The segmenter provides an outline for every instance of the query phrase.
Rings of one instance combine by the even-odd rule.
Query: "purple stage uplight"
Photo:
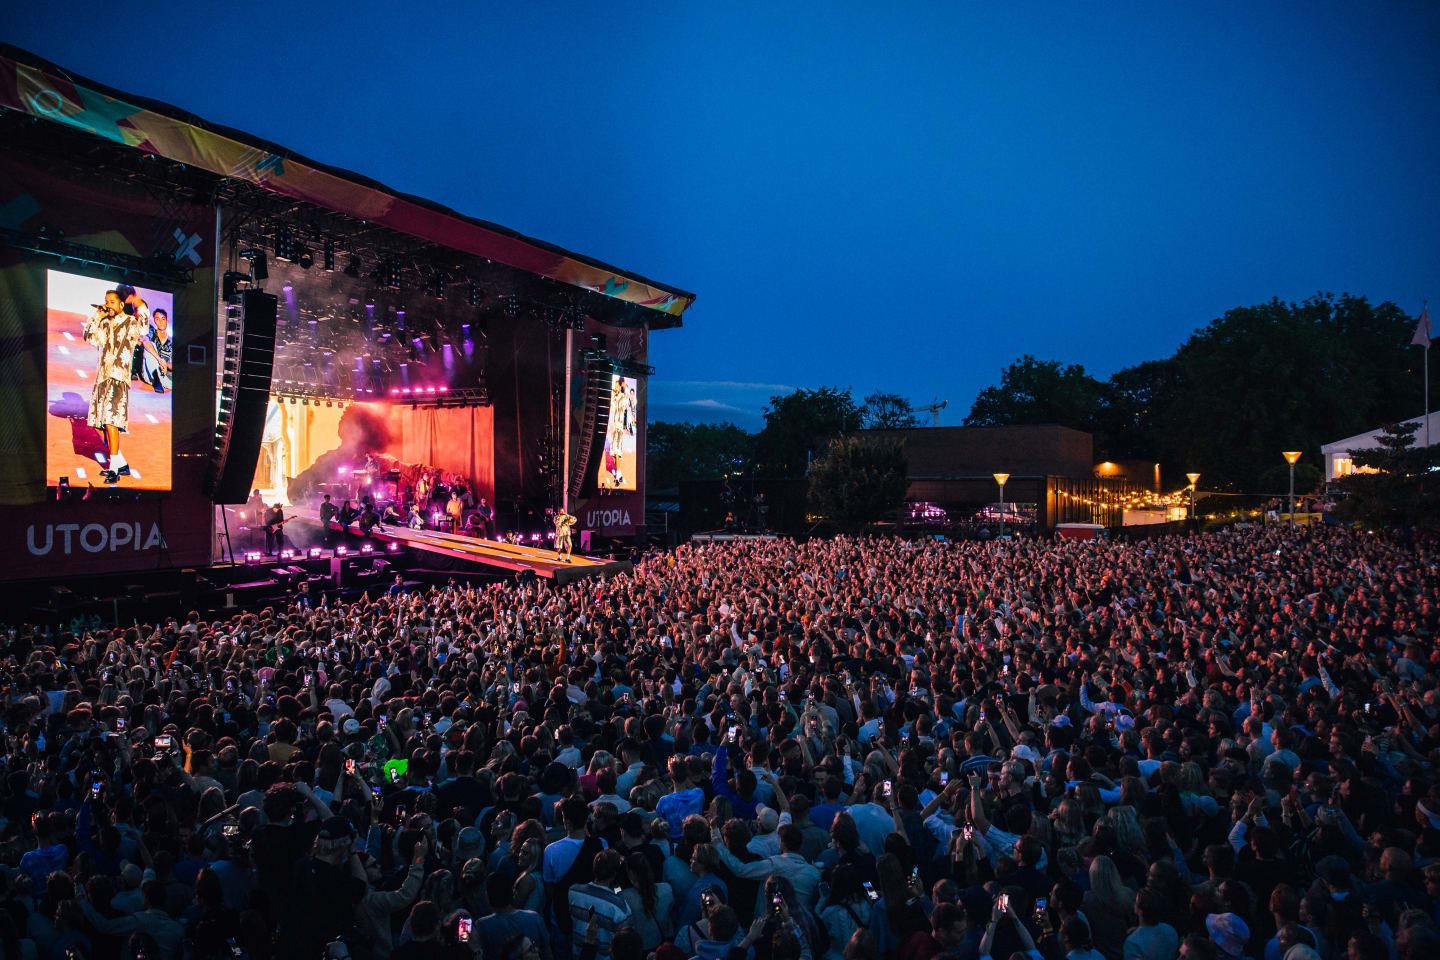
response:
[[[313,559],[321,557],[323,554],[322,548],[316,547],[312,547],[308,552],[309,558]]]
[[[244,558],[247,563],[259,562],[263,559],[263,555],[257,551],[249,551],[244,554]]]
[[[361,546],[360,551],[363,554],[369,554],[374,552],[374,546],[370,543],[366,543]]]
[[[391,553],[398,553],[400,548],[398,543],[390,542],[387,547],[387,551]]]
[[[339,475],[344,476],[348,471],[348,467],[341,466],[338,470]]]

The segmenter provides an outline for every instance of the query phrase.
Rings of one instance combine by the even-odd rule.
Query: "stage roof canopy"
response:
[[[226,177],[248,181],[280,194],[556,281],[643,307],[648,327],[674,327],[696,296],[488,222],[468,217],[435,202],[397,192],[369,178],[311,160],[263,139],[203,120],[170,105],[118,91],[75,74],[19,48],[0,43],[0,106],[82,130],[114,142]]]

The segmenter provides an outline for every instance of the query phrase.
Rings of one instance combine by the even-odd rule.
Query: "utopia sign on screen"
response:
[[[124,550],[139,552],[156,548],[165,549],[166,545],[158,523],[152,523],[147,530],[141,522],[117,522],[108,525],[96,523],[82,524],[74,523],[30,525],[27,530],[27,546],[31,555],[42,556],[55,552],[68,555],[80,552],[92,553],[113,552]]]

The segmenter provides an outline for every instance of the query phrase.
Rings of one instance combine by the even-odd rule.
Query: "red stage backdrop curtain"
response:
[[[493,407],[465,407],[426,409],[398,406],[391,408],[391,426],[400,448],[387,451],[407,463],[426,464],[470,478],[478,495],[494,500],[494,448]]]

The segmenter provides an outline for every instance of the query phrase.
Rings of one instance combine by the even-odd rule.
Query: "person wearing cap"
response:
[[[780,814],[772,808],[762,805],[756,810],[756,833],[745,846],[747,850],[759,857],[775,856],[780,854],[780,843],[776,832],[780,824]]]
[[[415,846],[406,875],[399,888],[392,890],[379,890],[378,886],[382,880],[379,862],[368,854],[361,858],[368,888],[354,910],[356,932],[366,941],[376,960],[387,960],[393,951],[392,917],[411,906],[419,892],[424,876],[424,869],[430,846],[428,838],[422,838]]]
[[[1242,960],[1250,934],[1250,929],[1243,919],[1235,913],[1210,913],[1205,919],[1206,929],[1217,951],[1217,960]]]
[[[282,907],[280,929],[280,957],[298,960],[316,956],[327,942],[354,932],[357,923],[356,910],[368,892],[366,872],[356,852],[354,827],[345,817],[331,816],[323,820],[311,855],[302,859],[294,867],[294,899]]]

